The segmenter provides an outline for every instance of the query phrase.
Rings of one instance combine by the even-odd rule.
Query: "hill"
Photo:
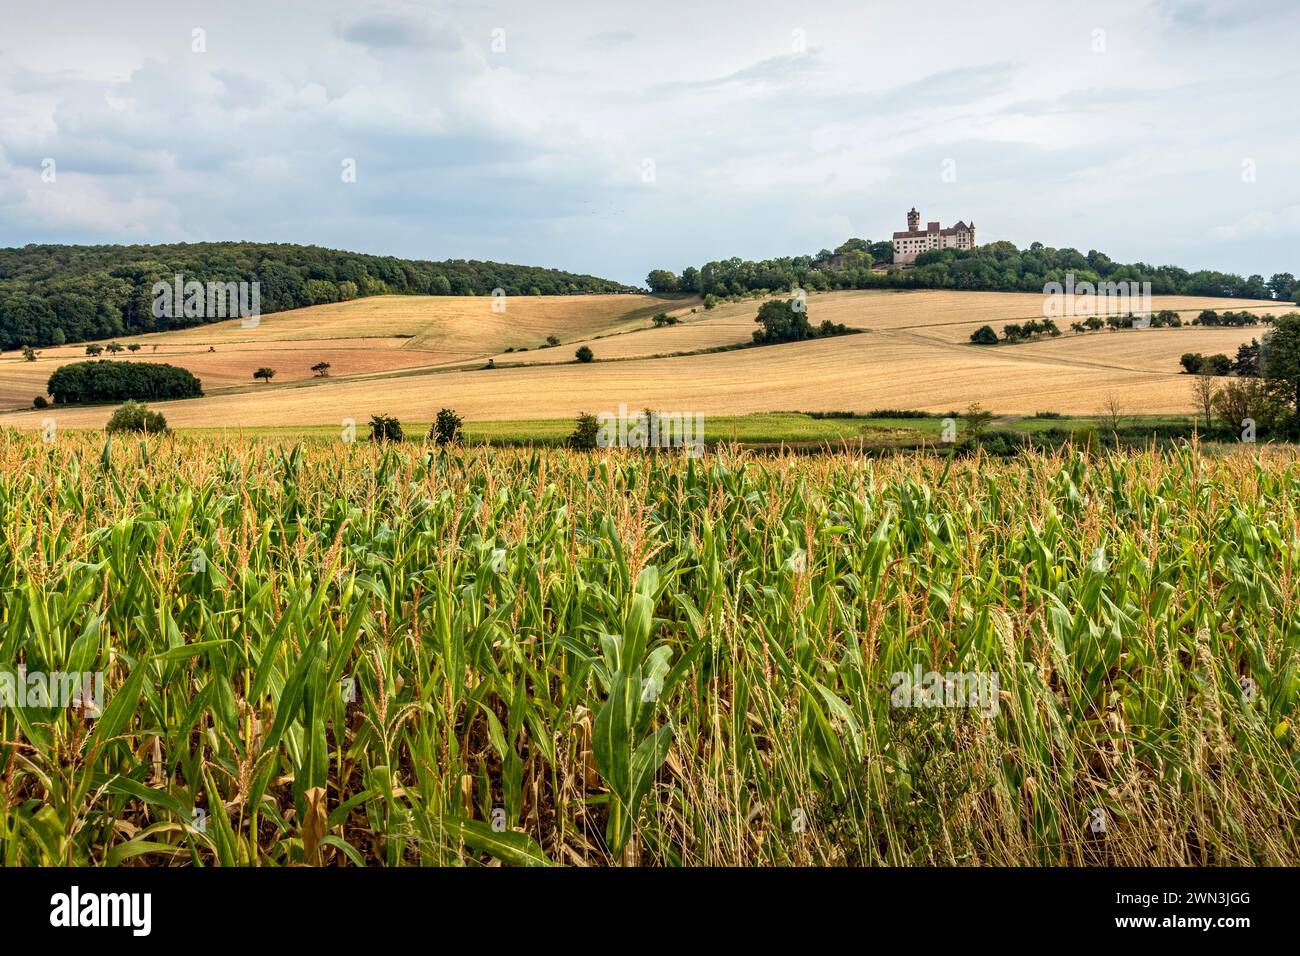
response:
[[[1029,414],[1042,410],[1093,415],[1112,397],[1133,412],[1191,414],[1191,379],[1178,366],[1183,352],[1233,353],[1238,345],[1264,333],[1266,326],[1221,329],[1190,324],[1206,305],[1247,310],[1262,316],[1290,311],[1268,301],[1154,296],[1152,308],[1177,310],[1188,323],[1181,328],[1106,331],[986,348],[968,344],[973,327],[1042,316],[1043,296],[1021,293],[848,291],[812,295],[807,302],[813,324],[829,318],[868,334],[749,348],[759,301],[751,298],[706,309],[692,302],[647,296],[598,296],[510,300],[508,313],[494,314],[483,299],[386,299],[323,306],[267,318],[257,330],[239,329],[238,322],[140,337],[142,360],[156,359],[189,368],[203,380],[206,398],[158,405],[175,427],[256,427],[337,423],[381,412],[424,423],[442,406],[454,407],[470,421],[569,418],[580,411],[652,408],[726,415],[787,410],[829,411],[898,408],[947,412],[977,402],[1001,414]],[[71,348],[46,352],[35,362],[0,356],[0,396],[10,408],[29,404],[55,363],[82,357]],[[95,407],[4,414],[0,423],[36,427],[48,414],[62,427],[101,427],[112,409]],[[328,379],[312,379],[310,369],[320,355],[338,355]],[[649,316],[671,307],[681,324],[653,329]],[[279,370],[272,384],[254,384],[251,374],[262,364]],[[574,349],[584,343],[595,351],[595,363],[575,364]],[[562,347],[537,349],[548,333],[562,338]],[[226,336],[211,354],[202,337]],[[388,338],[356,338],[367,327]]]
[[[508,295],[560,295],[632,291],[622,284],[593,276],[535,267],[469,260],[425,261],[362,254],[303,245],[224,242],[162,245],[37,245],[0,249],[0,349],[48,346],[193,326],[207,321],[198,317],[157,318],[154,313],[153,284],[183,275],[186,281],[259,284],[262,314],[379,295],[485,296],[500,288]]]

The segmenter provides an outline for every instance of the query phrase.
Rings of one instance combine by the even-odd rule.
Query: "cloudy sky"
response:
[[[758,0],[416,2],[0,0],[0,246],[47,242],[287,241],[418,258],[479,258],[552,266],[640,283],[650,268],[813,252],[855,236],[887,239],[914,203],[926,219],[976,221],[980,240],[1097,248],[1117,258],[1261,274],[1300,272],[1300,5],[1291,0],[1090,0],[769,3]]]

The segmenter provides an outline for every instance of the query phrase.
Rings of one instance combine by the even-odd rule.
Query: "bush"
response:
[[[1059,419],[1062,417],[1061,413],[1053,411],[1037,411],[1030,417],[1037,419]]]
[[[128,401],[115,410],[105,427],[108,433],[121,432],[139,432],[153,434],[160,434],[169,432],[166,420],[162,413],[150,410],[146,405],[135,401]]]
[[[990,326],[986,324],[977,329],[970,337],[970,341],[975,344],[982,345],[990,345],[997,344],[998,340],[997,334]]]
[[[435,441],[441,446],[462,444],[462,428],[463,422],[460,416],[450,409],[444,408],[437,413],[436,418],[429,431],[428,438]]]
[[[1206,360],[1210,374],[1217,376],[1228,376],[1232,370],[1233,364],[1232,359],[1225,354],[1220,353],[1210,356],[1208,356]]]
[[[191,398],[203,396],[200,381],[188,370],[167,364],[97,360],[73,363],[57,369],[48,379],[47,390],[56,404],[159,400]]]
[[[851,328],[842,323],[834,323],[829,320],[823,320],[815,330],[815,337],[831,337],[852,334],[858,332],[859,330]]]
[[[394,417],[381,414],[371,416],[370,426],[371,430],[370,440],[377,442],[403,442],[404,434],[399,420]]]
[[[924,411],[908,409],[875,409],[866,413],[865,417],[872,419],[924,419],[932,417],[931,413]],[[957,417],[956,413],[952,413],[949,417]]]
[[[575,429],[565,440],[565,446],[571,449],[580,450],[594,450],[597,446],[597,438],[599,430],[599,426],[595,415],[583,412],[579,414],[575,422]]]
[[[954,452],[959,455],[971,455],[978,449],[989,455],[1000,457],[1010,457],[1020,452],[1025,442],[1024,437],[1018,433],[1004,430],[994,430],[966,436],[954,448]]]
[[[36,395],[33,401],[34,408],[39,409],[43,409],[47,408],[49,403],[44,395]]]
[[[575,355],[576,359],[582,363],[591,363],[594,359],[594,354],[590,348],[585,345],[576,350]]]

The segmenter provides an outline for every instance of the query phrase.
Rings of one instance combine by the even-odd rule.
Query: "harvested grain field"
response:
[[[723,415],[786,410],[824,411],[911,408],[942,412],[978,403],[1000,414],[1025,414],[1044,409],[1091,415],[1114,396],[1123,406],[1151,413],[1186,413],[1191,409],[1190,387],[1177,362],[1183,352],[1234,353],[1237,345],[1262,336],[1268,327],[1151,329],[1075,334],[1024,344],[977,347],[967,341],[974,328],[1042,316],[1042,296],[1000,293],[863,291],[816,294],[808,299],[812,324],[827,320],[866,330],[861,334],[758,348],[733,348],[750,342],[759,301],[728,302],[706,312],[689,299],[642,296],[586,296],[510,299],[505,312],[493,312],[486,297],[441,298],[387,297],[264,317],[258,329],[240,329],[237,322],[139,337],[145,348],[129,361],[171,361],[195,371],[209,394],[203,399],[157,404],[174,427],[336,424],[381,413],[426,422],[442,406],[482,421],[567,417],[583,412],[648,407]],[[16,356],[0,359],[0,398],[11,408],[26,406],[56,365],[81,358],[79,348],[51,349],[32,364]],[[52,416],[60,427],[101,427],[112,408],[87,407],[5,413],[0,423],[31,427]],[[1180,310],[1188,320],[1205,307],[1284,314],[1286,306],[1249,300],[1154,297],[1152,308]],[[271,384],[253,384],[251,373],[263,364],[278,371]],[[669,310],[681,324],[652,329],[650,316]],[[579,365],[572,356],[581,343],[594,350],[596,362]],[[320,360],[331,363],[330,378],[313,378],[310,367]],[[545,333],[562,338],[558,348],[535,348]],[[508,342],[529,350],[502,352]]]
[[[512,296],[495,312],[491,296],[382,296],[265,315],[254,328],[246,328],[236,319],[180,330],[119,338],[121,345],[139,344],[139,351],[99,356],[127,361],[164,362],[184,367],[199,377],[207,393],[251,384],[253,372],[264,366],[274,368],[276,385],[314,378],[313,365],[328,362],[331,378],[478,362],[508,347],[538,347],[552,334],[565,343],[587,337],[649,326],[653,313],[686,311],[698,301],[692,298],[625,295]],[[0,409],[26,408],[44,389],[51,373],[61,365],[86,360],[84,344],[43,349],[34,363],[15,353],[0,356]],[[572,358],[572,346],[562,353]]]

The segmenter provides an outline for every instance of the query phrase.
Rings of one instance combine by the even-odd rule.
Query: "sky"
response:
[[[39,243],[148,243],[221,240],[294,242],[419,259],[485,259],[561,268],[641,285],[650,268],[680,269],[713,260],[817,253],[851,238],[888,239],[914,204],[926,220],[975,222],[978,240],[1102,250],[1114,259],[1251,273],[1300,272],[1300,4],[1293,0],[1181,0],[822,2],[810,6],[754,0],[427,2],[0,0],[0,247]]]

